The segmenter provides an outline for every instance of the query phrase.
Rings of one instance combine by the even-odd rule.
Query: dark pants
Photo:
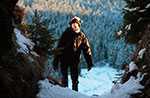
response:
[[[61,64],[61,68],[62,78],[62,84],[64,87],[68,87],[68,68],[70,67],[70,70],[72,82],[72,89],[76,91],[78,91],[78,66],[73,67],[67,66],[69,65]]]

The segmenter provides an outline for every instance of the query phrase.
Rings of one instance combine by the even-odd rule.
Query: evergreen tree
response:
[[[31,16],[30,20],[31,19],[29,22],[31,23],[29,24],[27,24],[27,31],[29,32],[29,36],[33,41],[35,43],[34,50],[35,51],[40,55],[47,57],[52,57],[50,56],[54,53],[53,46],[54,48],[54,44],[56,40],[55,38],[54,40],[54,36],[53,38],[55,28],[49,28],[49,25],[51,20],[52,19],[48,18],[45,19],[40,11],[35,10],[34,13],[34,14],[35,15]]]
[[[148,25],[150,22],[150,0],[125,0],[127,5],[126,6],[124,10],[124,26],[123,26],[121,35],[118,36],[120,36],[124,38],[125,38],[126,43],[135,44],[137,44],[141,39],[144,35],[145,34],[145,30],[148,26]]]

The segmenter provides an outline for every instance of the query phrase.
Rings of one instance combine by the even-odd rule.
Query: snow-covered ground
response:
[[[112,68],[107,64],[105,67],[95,67],[93,68],[89,71],[86,70],[88,69],[82,69],[81,71],[81,75],[79,77],[79,91],[77,92],[71,90],[72,88],[72,82],[69,74],[69,88],[62,88],[58,86],[55,86],[51,84],[48,84],[48,80],[41,81],[38,83],[42,84],[41,83],[43,84],[38,87],[43,88],[43,87],[45,88],[42,90],[41,88],[41,92],[36,96],[40,96],[40,98],[91,98],[90,96],[92,96],[92,98],[95,98],[93,95],[100,95],[107,92],[108,91],[110,91],[113,85],[112,81],[114,80],[114,77],[116,77],[117,72],[118,74],[117,70]],[[41,96],[41,94],[47,95],[45,96]],[[54,89],[48,89],[52,87]],[[45,89],[47,89],[47,91],[44,90]],[[58,95],[56,96],[54,97],[54,95]]]
[[[139,76],[142,74],[138,73],[137,78],[133,77],[131,77],[128,81],[123,84],[118,83],[112,87],[113,84],[111,82],[115,76],[116,72],[117,73],[115,69],[108,67],[104,67],[102,68],[94,68],[88,73],[85,68],[84,70],[83,68],[82,73],[82,77],[79,78],[79,83],[80,81],[79,88],[79,92],[74,91],[69,88],[63,88],[57,85],[53,85],[49,83],[48,79],[42,80],[41,80],[38,82],[40,90],[41,91],[37,94],[37,98],[130,98],[130,95],[136,93],[141,92],[137,89],[142,89],[143,87],[144,86],[140,85],[140,81],[142,80],[144,75],[143,76]],[[69,84],[70,87],[71,83],[71,81]]]
[[[100,67],[102,68],[96,67],[92,68],[88,73],[87,69],[82,69],[81,72],[81,76],[79,78],[79,92],[80,92],[87,95],[100,94],[104,93],[104,92],[109,90],[111,89],[113,85],[112,81],[114,80],[114,77],[116,77],[117,71],[116,69],[111,68],[107,65],[104,67]],[[72,88],[72,82],[70,78],[70,75],[69,77],[69,88]]]

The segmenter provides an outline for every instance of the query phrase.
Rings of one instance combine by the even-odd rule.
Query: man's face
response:
[[[78,24],[79,23],[74,22],[76,23],[72,23],[71,26],[75,32],[76,31],[80,29],[80,28]]]

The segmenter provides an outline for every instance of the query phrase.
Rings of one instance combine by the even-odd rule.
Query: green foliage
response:
[[[150,7],[148,8],[145,7],[150,3],[150,0],[125,0],[127,4],[127,5],[124,10],[124,24],[122,30],[123,33],[119,36],[125,38],[126,43],[135,44],[137,44],[141,39],[146,32],[144,31],[146,30],[148,25],[150,22]]]
[[[44,18],[41,12],[36,10],[35,11],[33,16],[31,16],[30,24],[27,24],[27,31],[29,32],[29,36],[33,41],[35,43],[34,50],[35,51],[40,55],[47,57],[52,57],[50,56],[54,53],[53,46],[54,48],[54,44],[56,40],[56,38],[55,40],[53,36],[54,34],[54,30],[56,29],[52,28],[49,28],[49,26],[51,19],[49,18],[44,19]]]

